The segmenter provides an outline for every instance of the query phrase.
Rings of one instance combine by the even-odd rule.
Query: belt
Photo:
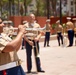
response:
[[[61,31],[57,31],[57,33],[61,33]]]
[[[11,62],[7,64],[1,65],[0,67],[0,71],[3,70],[9,69],[20,65],[21,63],[21,61],[14,61],[16,62]]]
[[[33,40],[34,40],[34,37],[28,37],[28,39]]]
[[[50,32],[50,30],[46,30],[46,32]]]

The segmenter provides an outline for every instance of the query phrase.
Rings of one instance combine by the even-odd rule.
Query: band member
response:
[[[13,30],[14,26],[13,28],[13,23],[10,19],[8,22],[8,24],[9,34],[8,32],[9,37],[13,39],[14,35],[13,37],[14,33],[14,28]]]
[[[25,46],[26,46],[27,62],[27,68],[28,72],[26,73],[31,73],[32,65],[32,61],[31,57],[32,53],[32,49],[34,46],[34,52],[36,63],[38,73],[39,72],[46,72],[42,70],[41,67],[40,59],[38,55],[39,53],[39,40],[42,34],[42,32],[35,31],[37,32],[30,30],[32,31],[27,31],[26,38],[24,38],[26,42]],[[29,19],[29,21],[26,25],[25,23],[26,28],[40,28],[40,25],[39,24],[35,22],[35,15],[34,14],[30,14]]]
[[[50,23],[50,19],[47,19],[46,21],[45,28],[46,28],[45,35],[44,46],[45,48],[47,42],[47,45],[49,48],[50,44],[49,46],[50,36],[50,30],[52,29]]]
[[[63,46],[63,34],[62,36],[63,28],[61,24],[60,25],[60,20],[56,21],[57,26],[56,29],[56,30],[58,43],[59,47],[62,43]],[[61,39],[61,43],[60,45],[60,41]]]
[[[21,62],[19,58],[18,57],[17,52],[19,49],[21,45],[22,39],[25,32],[26,34],[25,29],[26,28],[22,25],[19,25],[18,30],[19,30],[18,33],[17,37],[13,40],[9,37],[7,35],[3,34],[3,30],[4,24],[3,25],[2,20],[0,17],[0,75],[25,75],[25,74],[21,66]]]
[[[71,17],[67,17],[66,20],[67,18],[67,22],[71,21]]]
[[[13,22],[10,20],[8,20],[8,27],[11,28],[13,27]]]
[[[75,42],[75,47],[76,45],[76,18],[73,18],[74,24],[74,30]]]
[[[8,21],[6,20],[3,21],[4,26],[3,29],[3,33],[8,35],[9,31],[8,25]]]
[[[73,45],[74,35],[74,26],[72,22],[70,21],[66,23],[68,35],[69,44],[68,47],[71,47]]]
[[[14,30],[12,24],[13,24],[12,21],[8,20],[10,21],[5,21],[7,20],[3,21],[4,25],[3,32],[8,35],[8,36],[12,38],[14,33]]]

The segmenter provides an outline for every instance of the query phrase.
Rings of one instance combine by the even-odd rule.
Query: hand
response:
[[[26,29],[24,25],[19,25],[18,27],[18,31],[24,34],[26,33]]]
[[[27,42],[32,46],[33,46],[33,42],[31,41]]]
[[[34,40],[35,42],[39,41],[39,38],[35,38]]]

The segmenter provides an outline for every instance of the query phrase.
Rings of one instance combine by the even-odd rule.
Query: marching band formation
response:
[[[42,71],[39,54],[40,50],[39,52],[40,49],[39,44],[39,40],[43,34],[44,32],[45,36],[44,43],[44,47],[46,47],[46,43],[48,47],[50,47],[49,43],[50,39],[50,33],[52,29],[52,25],[51,27],[50,22],[52,20],[47,19],[46,22],[45,26],[42,29],[40,26],[35,20],[35,16],[34,14],[30,14],[29,17],[30,22],[29,20],[29,22],[25,21],[23,21],[23,25],[19,25],[19,27],[17,28],[13,27],[13,22],[9,20],[10,21],[4,20],[3,23],[1,17],[0,19],[1,23],[0,24],[0,28],[1,26],[3,27],[3,31],[0,30],[1,34],[0,32],[0,75],[25,75],[23,70],[22,69],[20,65],[21,64],[20,61],[22,61],[18,58],[17,54],[17,50],[21,47],[22,42],[26,43],[25,44],[24,46],[26,47],[27,63],[27,73],[31,73],[32,65],[32,61],[31,57],[32,53],[32,48],[34,53],[35,58],[35,62],[37,70],[37,72],[45,72],[43,69]],[[62,46],[60,45],[65,46],[70,47],[73,46],[74,40],[75,37],[75,46],[76,44],[76,18],[73,18],[73,20],[72,18],[73,22],[71,22],[71,19],[70,17],[67,17],[67,23],[66,23],[64,28],[60,23],[60,20],[56,21],[56,26],[55,28],[57,37],[58,45],[58,46]],[[67,46],[66,44],[66,42],[68,37],[69,45]],[[5,60],[5,61],[1,59],[5,59],[3,58],[6,57]],[[23,42],[22,40],[23,38]],[[13,47],[13,51],[12,49]],[[20,72],[21,70],[21,74]],[[14,48],[15,47],[17,48]]]

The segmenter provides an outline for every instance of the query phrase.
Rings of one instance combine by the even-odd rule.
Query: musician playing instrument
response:
[[[60,23],[60,20],[56,21],[57,26],[56,29],[56,30],[58,43],[59,47],[61,44],[60,43],[60,39],[63,46],[63,37],[62,32],[63,34],[63,28]]]
[[[7,36],[3,33],[3,29],[4,25],[1,18],[0,19],[0,75],[25,75],[25,74],[21,66],[21,62],[17,54],[17,52],[20,48],[22,41],[23,35],[26,33],[25,28],[23,25],[19,25],[18,28],[18,35],[17,36],[13,41],[9,36],[5,37]]]
[[[34,47],[34,52],[36,63],[38,73],[39,72],[45,72],[41,69],[41,65],[39,55],[38,57],[39,51],[39,40],[42,34],[43,33],[36,30],[37,31],[30,30],[32,31],[27,31],[26,38],[24,38],[26,42],[25,47],[26,47],[27,61],[27,71],[28,69],[27,73],[30,73],[32,68],[32,61],[31,57],[32,53],[32,47]],[[29,22],[25,24],[24,24],[26,28],[35,28],[33,29],[37,28],[40,28],[40,25],[39,24],[35,22],[35,15],[34,14],[30,14],[29,18]]]
[[[70,21],[66,23],[67,30],[69,43],[68,47],[69,47],[73,46],[74,34],[74,26],[72,22]]]
[[[3,21],[4,25],[5,25],[3,29],[3,32],[13,39],[14,30],[12,24],[13,24],[12,21],[8,20],[10,21]]]

